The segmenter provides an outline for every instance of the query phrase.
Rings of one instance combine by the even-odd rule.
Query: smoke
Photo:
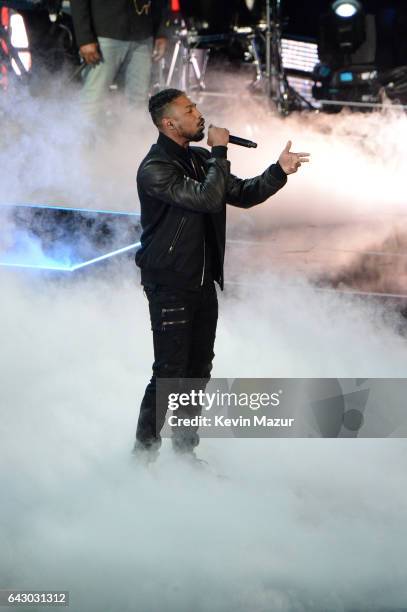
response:
[[[231,109],[224,110],[224,98],[203,98],[209,113],[233,132],[257,141],[260,147],[250,151],[230,146],[233,172],[243,177],[255,176],[268,163],[275,162],[287,141],[293,140],[292,150],[311,152],[311,163],[300,168],[298,174],[289,178],[287,186],[264,206],[257,207],[248,213],[229,207],[229,238],[243,242],[232,246],[233,259],[246,260],[245,269],[271,269],[290,274],[300,272],[310,280],[358,290],[406,294],[406,207],[403,182],[406,171],[407,118],[405,114],[390,108],[374,113],[355,113],[345,110],[338,115],[293,113],[282,121],[264,101],[240,92],[233,94],[231,81],[225,80],[236,102]],[[231,267],[236,270],[240,272],[241,266]]]
[[[119,267],[107,278],[92,277],[64,284],[2,275],[1,318],[3,322],[1,367],[2,445],[3,524],[1,570],[4,587],[70,590],[73,611],[112,610],[262,610],[314,610],[373,609],[401,605],[406,593],[397,569],[404,566],[403,523],[406,497],[399,485],[405,460],[405,444],[396,440],[201,440],[200,455],[228,480],[195,471],[173,458],[167,441],[151,473],[133,464],[130,456],[138,405],[150,373],[152,357],[145,300],[129,269]],[[304,287],[283,292],[270,277],[261,290],[238,292],[222,299],[214,375],[221,376],[403,376],[406,353],[405,342],[388,328],[379,330],[373,313],[351,302],[312,293]]]
[[[218,114],[220,121],[226,122],[232,133],[238,133],[258,141],[259,147],[255,150],[233,149],[232,158],[235,170],[246,176],[255,175],[265,164],[276,161],[287,141],[293,140],[292,151],[309,151],[312,156],[310,165],[300,169],[301,179],[301,191],[297,186],[297,177],[290,179],[290,184],[276,203],[272,202],[268,211],[263,207],[256,210],[257,219],[268,230],[275,223],[296,224],[300,223],[335,224],[362,219],[369,220],[374,216],[384,216],[404,213],[405,209],[402,186],[403,175],[406,170],[406,157],[407,117],[398,110],[390,110],[374,113],[353,113],[345,110],[339,115],[293,113],[283,120],[268,110],[263,101],[250,98],[246,95],[240,98],[233,110],[221,111],[219,107],[224,104],[224,98],[221,102],[216,98],[211,100],[211,111]]]
[[[131,262],[119,261],[104,270],[56,277],[1,269],[1,349],[0,353],[1,457],[0,483],[2,490],[0,575],[2,588],[70,590],[70,608],[76,612],[141,610],[148,612],[308,611],[381,610],[405,606],[406,594],[404,577],[406,493],[399,483],[403,481],[406,453],[404,441],[395,439],[311,440],[202,440],[198,453],[213,469],[200,472],[176,459],[166,439],[157,463],[149,471],[135,464],[130,454],[140,400],[151,372],[152,350],[146,301],[140,289],[138,274]],[[239,244],[229,250],[228,277],[238,279],[243,285],[230,285],[221,297],[214,377],[404,377],[407,351],[397,315],[348,296],[317,292],[291,268],[280,274],[261,266],[250,246],[243,246],[245,258],[235,257]],[[231,154],[235,173],[248,177],[276,159],[289,137],[297,150],[312,150],[313,162],[289,179],[288,187],[263,206],[251,211],[230,210],[230,233],[255,240],[277,226],[284,239],[298,237],[310,222],[332,226],[381,211],[394,212],[402,207],[402,193],[394,184],[405,163],[399,138],[405,126],[404,117],[352,116],[294,116],[282,121],[257,102],[229,114],[231,131],[259,139],[261,145],[254,155],[235,149]],[[1,203],[42,203],[136,211],[135,170],[155,135],[144,119],[125,112],[122,125],[114,125],[108,139],[89,147],[85,120],[80,117],[75,99],[53,100],[33,100],[21,94],[21,98],[0,100],[8,121],[2,149]],[[225,115],[208,100],[207,115],[220,124]],[[360,246],[364,247],[374,234],[372,227]],[[385,144],[378,150],[378,131]]]

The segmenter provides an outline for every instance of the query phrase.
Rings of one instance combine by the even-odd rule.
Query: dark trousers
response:
[[[160,432],[165,422],[166,406],[156,406],[156,378],[177,379],[182,386],[182,379],[203,379],[204,385],[209,381],[212,368],[213,353],[218,315],[218,303],[214,281],[204,284],[199,290],[193,291],[175,289],[163,286],[145,287],[145,293],[148,298],[154,349],[153,375],[147,387],[141,404],[136,436],[137,441],[146,447],[158,448],[161,444]],[[175,451],[188,452],[200,442],[196,427],[173,427],[172,441]],[[200,415],[202,407],[189,405],[178,408],[173,414],[179,418],[189,418]]]

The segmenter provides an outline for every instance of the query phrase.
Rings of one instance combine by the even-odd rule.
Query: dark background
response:
[[[64,14],[61,21],[62,25],[66,25],[65,29],[50,23],[46,7],[52,0],[44,0],[36,5],[38,10],[19,10],[24,15],[29,33],[33,62],[38,73],[43,67],[50,72],[58,71],[67,61],[69,66],[79,64],[79,59],[74,39],[70,17]],[[380,69],[388,69],[407,65],[407,0],[360,0],[365,12],[373,14],[376,20],[377,39],[375,65]],[[200,33],[218,33],[227,34],[233,26],[253,25],[265,19],[266,0],[256,0],[253,10],[249,11],[244,0],[180,0],[182,12],[189,25],[195,24]],[[283,36],[301,37],[317,41],[321,16],[330,10],[332,0],[281,0],[283,31]],[[242,60],[242,50],[233,43],[228,46],[224,42],[218,50],[215,43],[210,44],[214,46],[212,56],[216,58],[216,53],[227,55],[230,59]],[[22,0],[0,0],[0,6],[5,5],[13,6],[19,4],[33,7],[33,3]],[[171,0],[153,0],[158,6],[162,1],[164,5]],[[207,27],[203,29],[204,21]]]
[[[407,64],[407,0],[362,0],[362,4],[366,12],[374,14],[376,18],[377,34],[377,64],[384,67],[391,66],[398,66]],[[256,0],[253,11],[249,11],[244,0],[181,0],[181,7],[186,16],[193,17],[197,20],[207,20],[211,32],[226,32],[231,24],[240,25],[250,25],[265,17],[265,0]],[[317,39],[318,35],[320,16],[328,11],[331,5],[331,0],[282,0],[281,4],[284,27],[283,34]]]

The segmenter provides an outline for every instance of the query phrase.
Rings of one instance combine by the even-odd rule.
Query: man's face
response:
[[[172,125],[174,130],[179,137],[184,138],[188,141],[198,142],[204,138],[204,132],[205,122],[203,117],[196,105],[186,95],[182,95],[171,103],[168,114],[168,117]]]

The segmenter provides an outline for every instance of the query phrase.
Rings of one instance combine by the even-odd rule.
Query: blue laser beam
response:
[[[98,213],[114,215],[120,215],[140,217],[140,213],[134,212],[121,211],[101,210],[95,209],[77,208],[73,208],[69,207],[48,205],[38,204],[0,204],[0,209],[3,207],[13,207],[34,208],[47,209],[65,211],[79,212],[92,213]]]
[[[57,264],[53,265],[47,264],[33,264],[2,262],[0,260],[0,266],[4,267],[23,268],[34,269],[47,270],[58,271],[69,272],[73,270],[69,267],[65,266],[61,266]]]
[[[73,271],[98,262],[114,256],[128,251],[139,247],[142,243],[138,242],[122,248],[121,248],[107,254],[100,256],[79,264],[74,265],[70,267],[69,271]]]
[[[127,246],[105,254],[79,264],[68,266],[64,266],[57,263],[53,264],[38,264],[2,262],[0,260],[0,266],[7,267],[13,267],[45,270],[67,272],[73,272],[77,270],[115,256],[140,247],[141,243],[137,242]]]

